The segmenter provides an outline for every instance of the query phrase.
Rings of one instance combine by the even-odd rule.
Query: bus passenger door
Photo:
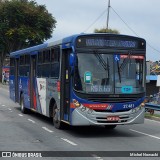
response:
[[[30,94],[29,92],[30,96],[30,108],[34,110],[36,110],[36,105],[37,107],[36,100],[36,70],[37,56],[35,55],[31,55],[31,61],[30,66],[31,64],[30,69],[30,75],[29,86],[29,90]]]
[[[61,120],[68,121],[69,123],[70,117],[70,81],[69,70],[70,72],[69,63],[69,57],[71,50],[66,49],[64,50],[63,51],[62,56],[61,77],[61,104],[60,102],[61,106]]]
[[[15,87],[15,102],[19,102],[19,59],[15,59],[15,83],[14,81]]]

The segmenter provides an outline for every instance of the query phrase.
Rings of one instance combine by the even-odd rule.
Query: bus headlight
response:
[[[88,108],[88,114],[91,114],[93,111],[94,110],[90,108],[89,110]]]
[[[141,107],[145,107],[145,103],[144,102],[140,104]]]
[[[76,108],[80,107],[81,105],[77,100],[73,99],[73,104],[74,104]]]
[[[141,108],[141,106],[139,106],[137,107],[133,109],[132,108],[132,113],[134,113],[138,112]]]
[[[86,107],[83,106],[81,109],[82,112],[86,111]]]

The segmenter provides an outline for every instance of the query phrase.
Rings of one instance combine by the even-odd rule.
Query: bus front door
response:
[[[36,59],[36,55],[32,55],[31,57],[31,61],[30,66],[31,64],[30,69],[30,78],[29,82],[30,94],[30,108],[34,110],[36,110],[36,105],[37,107],[36,100],[36,86],[35,88],[36,84],[36,61],[37,63]]]
[[[70,116],[70,81],[69,70],[70,72],[69,63],[69,57],[70,53],[69,50],[65,49],[67,50],[63,50],[62,57],[61,78],[61,109],[60,107],[61,111],[61,120],[67,121],[69,124]]]
[[[19,102],[19,59],[15,59],[15,83],[14,81],[15,87],[15,102]]]

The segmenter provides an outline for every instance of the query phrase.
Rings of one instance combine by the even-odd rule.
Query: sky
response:
[[[112,29],[116,29],[122,34],[136,36],[140,37],[145,39],[147,43],[147,60],[156,61],[160,61],[160,0],[110,0],[111,6],[108,26]],[[108,0],[65,0],[34,0],[41,5],[45,5],[47,9],[53,16],[57,21],[56,27],[53,32],[52,38],[46,41],[49,42],[59,40],[67,36],[80,33],[93,33],[95,28],[101,28],[106,27],[107,19],[107,14]]]

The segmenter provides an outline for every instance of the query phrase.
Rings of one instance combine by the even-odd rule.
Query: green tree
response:
[[[114,29],[100,28],[102,29],[95,29],[94,32],[97,33],[109,33],[120,34],[120,32],[118,30]]]
[[[53,31],[56,26],[56,21],[54,17],[47,10],[45,5],[39,5],[33,0],[0,0],[0,60],[0,68],[2,67],[4,58],[5,58],[6,54],[8,54],[13,51],[28,47],[42,43],[46,40],[50,38],[51,38],[52,34]]]

